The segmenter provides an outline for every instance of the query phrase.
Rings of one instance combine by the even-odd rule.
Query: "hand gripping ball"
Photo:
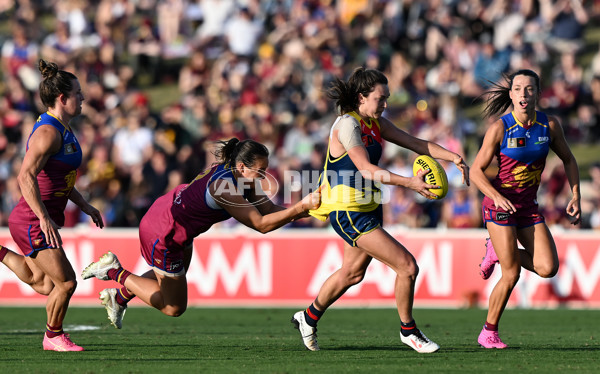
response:
[[[413,162],[413,174],[416,176],[419,171],[430,169],[430,172],[425,175],[424,179],[426,183],[437,186],[442,186],[438,189],[430,189],[430,191],[438,197],[434,199],[441,199],[445,197],[448,191],[448,180],[444,169],[436,160],[429,156],[425,155],[421,155]]]

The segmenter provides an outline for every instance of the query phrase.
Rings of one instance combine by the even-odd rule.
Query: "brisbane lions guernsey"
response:
[[[145,215],[139,230],[151,230],[170,250],[181,249],[192,243],[193,239],[200,234],[206,231],[215,223],[228,219],[232,216],[216,203],[209,191],[210,185],[218,179],[229,179],[237,188],[237,181],[229,164],[220,164],[207,169],[196,177],[191,183],[178,186],[170,192],[156,200]]]
[[[511,201],[516,208],[538,204],[536,198],[550,145],[550,130],[547,115],[536,110],[536,115],[530,126],[520,123],[512,112],[501,117],[504,127],[504,136],[499,149],[496,154],[499,168],[498,173],[492,184],[500,193]]]
[[[41,126],[50,125],[57,129],[62,136],[62,145],[60,150],[50,157],[43,168],[37,176],[37,180],[42,201],[53,221],[60,226],[64,226],[64,211],[70,194],[75,184],[77,173],[76,169],[80,166],[82,159],[82,153],[78,142],[70,127],[48,112],[39,116],[27,141],[27,151],[29,147],[29,140],[35,131]],[[9,217],[9,221],[13,223],[24,223],[28,224],[39,221],[23,197],[22,196],[19,202]]]
[[[360,172],[350,158],[347,152],[337,158],[331,157],[328,146],[327,155],[323,171],[320,177],[320,182],[324,187],[321,192],[321,204],[318,209],[309,211],[310,215],[321,220],[325,221],[330,213],[334,211],[344,211],[367,212],[375,210],[381,204],[381,193],[378,183],[363,178]],[[382,140],[379,121],[375,119],[364,120],[355,112],[350,112],[337,118],[332,127],[330,138],[337,121],[349,116],[354,118],[360,125],[362,142],[368,153],[371,163],[377,165],[382,155]]]

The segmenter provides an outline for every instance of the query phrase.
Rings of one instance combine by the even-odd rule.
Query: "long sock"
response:
[[[405,323],[401,321],[401,334],[404,336],[409,336],[414,333],[418,331],[414,318],[411,322],[407,323]]]
[[[317,323],[323,314],[325,312],[317,310],[314,306],[313,302],[304,312],[305,319],[308,325],[313,326],[311,327],[316,327]]]
[[[4,247],[1,244],[0,246],[0,262],[2,262],[5,257],[8,253],[8,248]]]
[[[119,283],[124,286],[125,281],[130,274],[132,273],[120,267],[119,269],[112,269],[108,270],[107,274],[109,278]]]
[[[46,326],[46,336],[49,338],[53,338],[60,335],[64,333],[62,328],[62,324],[58,326],[50,326],[48,323]]]
[[[122,306],[126,306],[129,301],[133,298],[135,297],[135,295],[129,292],[126,287],[123,286],[123,287],[118,290],[116,294],[116,300],[118,304]]]
[[[498,331],[498,324],[492,324],[486,321],[484,325],[484,328],[489,331]]]

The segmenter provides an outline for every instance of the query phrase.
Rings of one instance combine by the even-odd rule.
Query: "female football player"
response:
[[[573,196],[566,208],[567,214],[573,217],[573,225],[580,222],[580,183],[577,163],[565,139],[562,128],[557,119],[535,109],[540,95],[540,77],[532,70],[520,70],[506,77],[506,86],[496,84],[489,92],[489,98],[483,113],[487,116],[504,113],[512,104],[512,111],[495,121],[487,131],[470,173],[471,179],[485,196],[482,205],[483,220],[490,237],[486,244],[486,254],[481,265],[481,276],[488,280],[497,262],[502,266],[502,276],[491,293],[486,321],[478,338],[478,343],[485,348],[507,348],[498,335],[498,325],[511,293],[518,281],[522,267],[545,278],[553,277],[557,273],[559,265],[556,245],[539,209],[536,197],[549,148],[562,160]],[[495,156],[498,163],[498,174],[491,183],[484,173]],[[525,250],[518,249],[517,240],[523,245]]]

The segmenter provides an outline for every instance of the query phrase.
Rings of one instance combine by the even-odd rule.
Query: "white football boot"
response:
[[[295,328],[299,330],[303,341],[304,346],[309,350],[316,351],[320,350],[317,341],[317,328],[309,325],[305,320],[304,311],[299,311],[293,315],[291,322],[294,324]]]
[[[105,254],[96,262],[94,262],[89,265],[83,270],[81,275],[84,280],[90,278],[95,277],[101,280],[109,280],[108,274],[107,274],[110,269],[119,269],[121,266],[119,261],[113,253],[109,251]]]
[[[440,346],[434,342],[428,339],[418,328],[416,332],[406,337],[400,332],[401,341],[412,348],[416,351],[420,353],[431,353],[435,352],[439,350]]]
[[[108,288],[100,291],[100,296],[101,304],[104,305],[108,315],[108,318],[113,326],[118,329],[122,329],[122,321],[127,308],[127,306],[123,306],[119,304],[116,300],[116,295],[119,289],[113,288]]]

